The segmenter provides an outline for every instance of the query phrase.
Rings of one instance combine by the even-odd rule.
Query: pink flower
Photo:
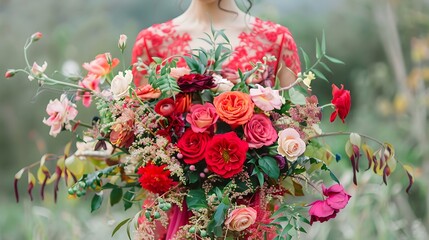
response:
[[[43,76],[44,73],[47,67],[47,62],[45,61],[42,66],[39,66],[35,61],[33,64],[31,71],[31,75],[28,76],[28,78],[30,81],[34,80],[35,77],[39,77]]]
[[[130,70],[125,70],[125,72],[119,72],[113,79],[111,83],[111,91],[113,94],[113,99],[118,100],[123,97],[127,96],[129,92],[128,91],[130,87],[130,85],[133,79],[132,71]]]
[[[31,40],[34,42],[40,40],[42,37],[43,36],[41,32],[37,32],[31,35]]]
[[[126,46],[127,36],[123,34],[121,34],[118,41],[118,48],[122,50],[122,51],[124,50]]]
[[[183,76],[186,75],[190,74],[191,70],[189,68],[185,67],[179,67],[177,68],[171,68],[170,76],[176,79],[178,79]]]
[[[190,111],[187,115],[186,117],[186,121],[190,123],[193,131],[198,133],[199,132],[201,133],[206,131],[209,128],[215,124],[219,117],[218,116],[215,107],[210,103],[205,103],[204,105],[200,104],[196,104],[191,106]]]
[[[12,69],[8,69],[5,74],[5,78],[10,78],[14,76],[16,74],[16,70]]]
[[[249,148],[260,148],[263,146],[268,146],[274,143],[278,136],[276,131],[274,128],[270,119],[263,114],[254,114],[247,124],[245,125],[244,130],[244,134],[249,145]]]
[[[251,207],[242,207],[244,208],[239,208],[234,210],[229,213],[228,217],[225,222],[225,226],[229,229],[233,231],[242,231],[246,229],[250,226],[255,223],[257,215],[257,214],[256,210]]]
[[[117,58],[111,59],[109,52],[104,54],[100,54],[96,56],[95,60],[94,60],[89,63],[84,63],[82,66],[91,74],[93,74],[101,77],[102,76],[109,74],[112,69],[118,64],[119,64],[119,60]]]
[[[258,107],[264,111],[270,111],[274,109],[280,109],[283,103],[283,98],[279,95],[279,91],[278,90],[274,90],[269,87],[264,88],[264,87],[256,83],[257,89],[254,88],[250,89],[250,95],[252,100],[255,104]]]
[[[82,87],[95,92],[100,92],[99,83],[100,85],[100,77],[96,75],[92,74],[89,73],[83,80],[78,83]],[[78,93],[76,97],[76,100],[80,100],[82,97],[82,103],[85,107],[89,107],[91,105],[92,99],[92,93],[89,91],[82,92],[82,90],[78,90]]]
[[[294,161],[301,155],[305,152],[306,146],[305,142],[300,138],[300,134],[294,129],[292,128],[288,128],[279,132],[278,146],[277,150],[279,154],[285,157],[290,161]]]
[[[309,215],[311,216],[310,223],[311,225],[315,221],[323,222],[335,217],[338,212],[346,206],[351,196],[346,193],[343,188],[339,183],[328,188],[322,185],[323,195],[327,197],[325,200],[317,200],[309,205],[312,207],[309,210]]]
[[[56,99],[54,101],[50,100],[49,104],[47,106],[46,111],[50,117],[47,119],[43,119],[43,123],[51,127],[49,134],[55,137],[59,133],[60,133],[63,127],[68,130],[71,130],[71,124],[68,122],[75,118],[78,112],[75,108],[76,106],[68,100],[65,94],[61,94],[60,100]]]

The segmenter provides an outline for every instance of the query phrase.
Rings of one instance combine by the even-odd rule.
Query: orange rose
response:
[[[230,92],[225,92],[221,94],[214,98],[214,102],[213,103],[216,109],[216,111],[220,118],[225,122],[233,126],[242,125],[248,122],[253,115],[254,109],[254,104],[251,99],[249,95],[241,92],[235,91]]]

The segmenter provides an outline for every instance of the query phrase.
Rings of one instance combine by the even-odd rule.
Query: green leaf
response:
[[[118,188],[120,187],[116,188],[113,188],[110,195],[110,202],[111,206],[112,206],[118,203],[122,198],[123,192],[122,188]]]
[[[222,225],[225,219],[226,212],[228,209],[230,207],[222,202],[218,205],[218,206],[214,215],[215,227],[223,226]]]
[[[323,54],[326,54],[326,38],[324,30],[322,33],[322,37],[321,50]]]
[[[206,196],[204,190],[200,189],[191,189],[186,197],[186,201],[188,208],[196,210],[208,208],[208,205],[206,200]]]
[[[278,179],[280,175],[280,170],[277,161],[273,158],[269,156],[264,156],[258,160],[258,163],[263,172],[269,176],[269,177],[274,179]]]
[[[332,73],[332,71],[324,62],[320,62],[320,65],[327,71],[331,73]]]
[[[318,70],[313,68],[311,71],[313,71],[317,77],[322,79],[328,82],[329,82],[328,80],[323,73]]]
[[[112,238],[118,230],[129,221],[130,221],[131,218],[128,218],[124,220],[119,223],[114,229],[111,236]]]
[[[126,192],[123,196],[124,209],[126,210],[130,208],[133,204],[132,200],[134,199],[134,190],[135,192],[134,188],[131,188],[130,190]]]
[[[261,187],[263,186],[264,182],[264,176],[262,172],[258,171],[256,174]]]
[[[300,48],[301,51],[303,56],[305,67],[306,71],[309,67],[310,65],[310,60],[308,55],[304,50],[303,48]]]
[[[162,58],[156,57],[152,57],[153,62],[155,62],[157,64],[161,64],[163,60]]]
[[[316,37],[316,58],[319,59],[320,59],[323,54],[322,55],[322,51],[318,40]]]
[[[91,212],[92,212],[100,208],[103,200],[102,196],[101,196],[97,194],[95,194],[92,199],[91,204]]]
[[[282,231],[281,235],[284,236],[293,228],[293,225],[289,223],[289,224],[286,225],[286,226]]]
[[[344,64],[342,65],[346,64],[342,61],[333,57],[332,57],[325,55],[326,58],[331,62],[337,64]]]

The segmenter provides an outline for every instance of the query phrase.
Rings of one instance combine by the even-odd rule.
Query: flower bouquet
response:
[[[240,80],[235,84],[222,76],[222,64],[231,53],[229,42],[223,31],[212,30],[207,40],[214,48],[196,50],[186,56],[177,56],[166,59],[153,58],[153,63],[146,65],[140,61],[132,67],[137,71],[145,70],[149,84],[139,87],[134,86],[131,68],[114,73],[120,61],[108,53],[98,55],[92,62],[82,64],[88,75],[69,77],[62,81],[49,77],[46,73],[47,65],[30,64],[26,50],[42,36],[39,32],[31,36],[24,48],[27,67],[23,69],[11,69],[6,72],[6,79],[20,72],[28,75],[29,81],[37,81],[40,87],[57,87],[61,92],[60,98],[49,102],[46,109],[48,117],[42,122],[50,127],[50,135],[55,136],[63,131],[73,131],[77,136],[65,146],[64,153],[59,156],[47,154],[38,162],[23,168],[15,176],[16,201],[19,200],[17,183],[24,173],[28,173],[28,192],[31,196],[36,182],[40,184],[42,199],[46,185],[53,183],[56,201],[60,179],[64,179],[70,195],[76,197],[92,194],[91,211],[96,211],[106,199],[112,205],[122,202],[125,210],[137,205],[136,215],[119,223],[112,234],[125,225],[129,228],[134,225],[133,236],[138,239],[289,239],[315,222],[323,222],[335,217],[347,204],[351,196],[345,190],[329,167],[333,159],[339,160],[339,155],[332,152],[329,146],[318,140],[324,137],[344,135],[350,136],[344,147],[351,163],[355,185],[362,152],[368,160],[367,168],[386,179],[395,169],[398,162],[394,157],[394,147],[367,136],[354,133],[323,133],[319,126],[323,109],[333,109],[330,118],[332,123],[337,117],[344,121],[351,107],[350,91],[332,84],[332,102],[321,107],[317,97],[311,94],[311,82],[317,78],[327,79],[317,67],[330,71],[324,60],[334,63],[342,62],[327,55],[325,37],[316,42],[316,63],[311,66],[308,55],[302,50],[305,69],[290,86],[281,87],[277,79],[275,86],[263,86],[256,83],[264,74],[269,57],[255,63],[250,71],[236,73]],[[90,125],[77,120],[77,100],[87,107],[95,102],[97,111]],[[320,199],[312,202],[289,201],[312,191],[321,193]],[[126,47],[126,35],[121,35],[118,46],[123,54]],[[410,179],[409,189],[413,181],[410,166],[401,164]],[[319,172],[326,173],[330,180],[320,184]],[[178,58],[185,58],[187,67],[177,67]],[[376,151],[371,148],[369,142],[378,145]]]

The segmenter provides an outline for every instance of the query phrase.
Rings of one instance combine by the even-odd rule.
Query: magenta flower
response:
[[[323,195],[327,197],[325,200],[317,200],[310,204],[309,214],[311,218],[310,220],[310,224],[316,221],[323,222],[327,221],[332,218],[335,218],[337,213],[346,206],[351,196],[346,193],[343,188],[339,183],[328,188],[322,185]]]
[[[68,130],[71,130],[71,126],[70,121],[74,119],[78,112],[75,105],[68,100],[65,94],[61,94],[60,100],[56,99],[54,101],[50,100],[49,104],[47,106],[46,111],[50,117],[47,119],[43,119],[43,123],[51,127],[49,134],[52,136],[56,137],[57,134],[60,133],[63,127]]]

